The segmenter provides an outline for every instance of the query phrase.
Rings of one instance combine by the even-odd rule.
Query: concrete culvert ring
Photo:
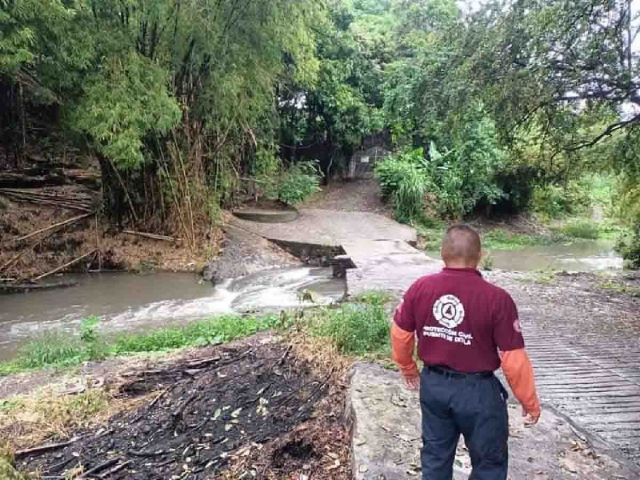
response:
[[[299,211],[292,207],[284,207],[281,209],[272,209],[248,208],[232,211],[233,215],[240,219],[245,220],[262,223],[285,223],[295,221],[299,216]]]

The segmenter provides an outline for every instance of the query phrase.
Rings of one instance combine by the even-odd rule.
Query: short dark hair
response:
[[[481,241],[479,233],[475,229],[469,225],[464,223],[459,223],[450,226],[445,233],[442,244],[442,256],[445,261],[450,260],[459,259],[463,260],[469,264],[475,262],[479,259],[481,250]]]

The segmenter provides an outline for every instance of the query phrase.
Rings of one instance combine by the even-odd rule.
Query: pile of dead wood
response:
[[[99,173],[80,169],[69,169],[31,168],[18,171],[0,172],[0,188],[39,188],[72,184],[82,184],[87,186],[96,188],[100,186],[101,177]]]
[[[76,196],[60,195],[56,193],[51,193],[35,190],[7,188],[0,188],[0,194],[15,202],[29,203],[68,209],[89,212],[95,208],[91,199],[86,196]]]

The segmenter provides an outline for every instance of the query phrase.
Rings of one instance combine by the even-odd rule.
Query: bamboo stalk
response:
[[[56,228],[66,226],[80,221],[92,215],[96,214],[95,210],[94,212],[87,213],[64,221],[51,225],[45,228],[41,229],[19,238],[13,241],[16,243],[22,241],[26,240],[34,236],[48,231]]]
[[[95,224],[96,242],[96,246],[98,257],[98,270],[101,271],[102,269],[102,260],[100,242],[98,215],[97,213],[95,216]]]
[[[42,198],[28,194],[17,193],[5,191],[0,191],[0,194],[11,197],[15,200],[44,205],[50,205],[62,208],[73,209],[84,211],[89,211],[90,209],[89,205],[78,203],[71,203],[74,201],[69,201],[65,199],[58,200]]]
[[[158,240],[166,241],[171,242],[175,242],[176,240],[175,238],[167,236],[149,233],[144,232],[140,232],[129,230],[124,230],[123,233],[130,235],[143,237]]]
[[[70,266],[75,264],[92,255],[96,254],[97,250],[94,250],[77,258],[51,271],[41,275],[32,279],[32,281],[38,281],[44,278],[59,272]]]
[[[128,191],[124,182],[112,159],[110,157],[109,161],[124,192],[131,212],[136,223],[138,223],[138,218],[134,208],[134,206]]]

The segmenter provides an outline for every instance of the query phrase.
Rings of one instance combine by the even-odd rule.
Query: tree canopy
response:
[[[232,201],[246,177],[283,178],[287,163],[317,159],[330,176],[344,167],[349,156],[375,138],[414,166],[401,168],[426,182],[418,189],[435,201],[437,214],[456,218],[481,209],[527,210],[536,194],[549,186],[563,186],[584,171],[621,174],[621,196],[633,206],[638,204],[640,103],[640,13],[632,0],[488,0],[470,3],[451,0],[275,0],[261,3],[243,0],[0,0],[0,85],[2,142],[19,157],[30,133],[31,120],[45,116],[51,127],[99,159],[105,181],[105,209],[116,223],[138,222],[159,230],[179,230],[195,240],[197,225],[206,223],[222,203]],[[627,221],[640,226],[640,208],[627,208]]]

